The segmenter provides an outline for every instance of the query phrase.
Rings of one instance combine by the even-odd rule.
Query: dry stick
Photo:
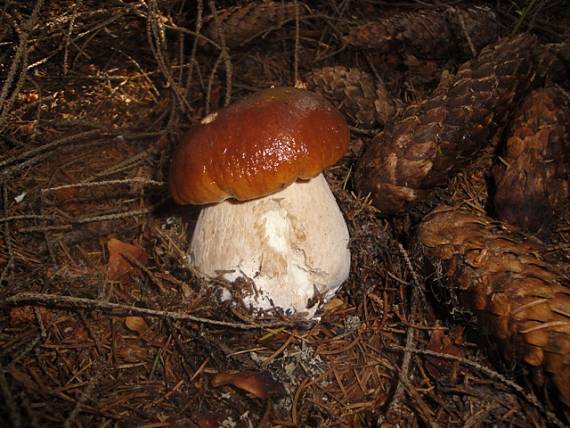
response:
[[[405,390],[405,382],[410,383],[409,380],[408,373],[410,369],[410,365],[412,353],[405,351],[403,357],[401,367],[398,373],[399,375],[398,382],[391,401],[386,412],[386,417],[390,418],[391,415],[395,415],[398,411],[398,406],[401,400]],[[411,294],[411,309],[410,313],[411,317],[411,322],[414,323],[417,315],[417,306],[419,281],[412,264],[406,251],[401,243],[398,244],[399,249],[413,278],[414,288]],[[406,348],[411,348],[415,339],[415,330],[409,322],[406,337]]]
[[[53,192],[66,189],[77,188],[86,188],[102,186],[109,186],[127,184],[133,184],[135,183],[146,184],[150,186],[156,186],[160,187],[165,185],[165,182],[142,178],[143,177],[134,177],[134,178],[89,182],[76,183],[41,189],[41,193],[46,193]],[[0,217],[0,223],[2,220]]]
[[[420,411],[417,412],[418,416],[420,417],[427,426],[435,428],[439,426],[437,423],[428,418],[433,417],[433,413],[421,396],[418,393],[410,381],[407,377],[400,377],[400,381],[403,386],[408,393],[416,402]]]
[[[13,61],[6,80],[0,94],[0,126],[2,126],[24,83],[27,72],[28,46],[28,40],[33,28],[37,23],[39,12],[43,4],[44,0],[38,0],[35,5],[31,16],[26,22],[23,27],[23,32]],[[11,96],[7,102],[6,99],[9,90],[12,85],[18,67],[21,69],[19,77]]]
[[[468,359],[449,354],[442,353],[429,350],[424,350],[411,347],[401,347],[403,346],[392,344],[394,345],[389,345],[389,348],[401,351],[436,357],[455,361],[478,370],[489,377],[489,378],[496,379],[513,390],[518,393],[530,404],[546,416],[548,421],[555,425],[564,428],[569,427],[563,423],[551,412],[547,411],[533,394],[528,392],[518,384],[508,379],[499,373],[489,368]]]
[[[213,83],[217,69],[222,60],[222,54],[220,53],[211,71],[211,73],[208,82],[206,96],[205,107],[205,111],[206,115],[210,113],[210,104],[211,94]]]
[[[226,72],[226,90],[224,104],[225,106],[229,105],[231,101],[232,89],[232,65],[230,55],[227,47],[223,30],[217,11],[215,3],[215,0],[209,0],[209,6],[212,12],[213,18],[215,25],[217,36],[220,43],[221,49],[221,58],[223,59]]]
[[[14,356],[10,362],[10,367],[14,367],[16,363],[26,356],[33,350],[35,349],[42,339],[41,334],[37,334],[19,353]]]
[[[92,28],[81,33],[73,39],[70,42],[76,45],[76,42],[88,35],[90,36],[86,43],[91,40],[96,34],[100,30],[104,28],[123,17],[127,12],[121,10],[106,20],[98,24]],[[63,50],[64,46],[63,45],[52,51],[45,57],[29,65],[26,69],[29,71],[39,66],[48,62],[52,58]]]
[[[184,94],[185,98],[189,96],[191,88],[192,82],[192,78],[194,70],[194,65],[197,64],[196,57],[198,45],[199,37],[195,35],[193,42],[188,73]],[[196,17],[195,31],[197,35],[201,33],[200,32],[202,27],[203,19],[203,0],[198,0],[196,8],[197,8]]]
[[[91,327],[84,312],[78,312],[78,314],[88,333],[94,342],[98,353],[101,357],[103,354],[103,350],[95,333]]]
[[[25,24],[21,35],[19,44],[15,54],[9,71],[1,91],[0,92],[0,109],[3,109],[3,104],[7,96],[14,79],[22,56],[27,50],[27,45],[29,37],[33,27],[36,23],[39,12],[44,0],[38,0],[36,3],[31,16]]]
[[[26,79],[26,68],[28,60],[28,49],[25,49],[22,55],[21,63],[22,67],[18,79],[10,97],[10,98],[0,105],[3,108],[0,114],[0,126],[2,126],[7,118],[10,111],[15,102],[17,97],[21,90]]]
[[[4,399],[5,404],[8,409],[9,414],[11,423],[14,428],[18,428],[22,426],[21,415],[19,411],[7,381],[4,368],[0,364],[0,391]]]
[[[174,79],[171,74],[164,55],[162,49],[165,40],[164,33],[164,26],[159,22],[158,15],[158,6],[155,0],[149,0],[148,5],[147,36],[150,47],[164,76],[174,92],[179,102],[185,111],[190,111],[191,109],[178,84]]]
[[[91,182],[96,179],[102,177],[120,173],[125,171],[136,166],[144,161],[155,151],[155,147],[151,147],[135,155],[130,157],[125,160],[113,165],[106,169],[90,176],[82,181],[82,183],[86,183]]]
[[[124,258],[135,267],[139,269],[145,273],[149,279],[158,290],[160,293],[164,292],[164,286],[161,281],[157,279],[151,271],[138,260],[134,257],[127,253],[121,253],[120,255]]]
[[[43,236],[49,256],[53,266],[58,266],[58,261],[57,257],[56,252],[53,245],[51,237],[48,231],[44,231]],[[40,191],[40,215],[44,215],[47,207],[46,194]]]
[[[157,104],[160,97],[160,93],[154,83],[149,76],[153,74],[152,72],[147,72],[143,70],[141,66],[132,56],[127,53],[115,48],[111,47],[112,50],[126,57],[139,71],[141,77],[148,83],[149,87],[148,94]],[[124,76],[118,76],[116,77],[122,80],[127,79],[134,79],[140,76],[135,75],[133,76]],[[107,76],[103,78],[109,78],[112,76]],[[89,76],[93,78],[95,76]],[[181,69],[184,67],[180,67]]]
[[[40,426],[38,418],[36,413],[32,408],[31,404],[27,395],[25,391],[21,391],[20,393],[20,397],[22,406],[25,410],[28,415],[29,419],[29,423],[31,428],[40,428]]]
[[[137,315],[144,315],[156,317],[163,317],[175,320],[191,321],[206,324],[238,329],[247,330],[270,328],[287,325],[294,325],[295,323],[283,321],[270,322],[259,324],[253,324],[237,323],[199,317],[184,313],[138,307],[84,298],[51,294],[24,293],[20,293],[4,299],[3,303],[10,306],[16,306],[32,304],[46,306],[57,306],[63,309],[83,309],[107,311],[114,315],[120,316]]]
[[[90,380],[88,384],[82,392],[74,408],[68,416],[63,426],[65,428],[72,428],[74,422],[82,408],[82,406],[91,396],[95,387],[105,371],[100,367],[100,364],[96,364],[96,366],[93,371],[95,372],[94,376]]]
[[[15,257],[13,251],[10,223],[5,221],[4,226],[5,243],[8,255],[8,260],[0,275],[0,287],[6,279],[9,273],[12,272],[15,262]],[[8,212],[8,192],[6,182],[2,182],[3,204],[3,209],[5,216]]]
[[[57,217],[49,215],[38,215],[32,214],[30,215],[16,215],[10,216],[0,217],[0,223],[17,221],[22,220],[46,220],[53,221],[57,219]]]
[[[68,30],[66,36],[66,40],[64,48],[63,69],[63,75],[67,75],[68,71],[68,67],[69,47],[71,40],[70,40],[73,29],[78,13],[78,9],[82,2],[82,0],[77,0],[79,1],[73,3],[72,8],[73,9],[71,18],[69,22]]]
[[[71,219],[69,224],[64,224],[49,226],[34,226],[17,230],[18,233],[45,232],[43,231],[63,231],[71,229],[74,225],[83,224],[102,221],[117,220],[125,218],[139,216],[148,214],[153,211],[167,199],[164,199],[158,203],[147,208],[116,213],[94,216],[82,217]]]
[[[44,340],[47,336],[47,332],[41,316],[41,314],[38,308],[34,306],[34,314],[40,328],[40,337]]]
[[[75,142],[86,138],[95,137],[105,137],[118,135],[118,131],[112,132],[104,132],[98,129],[92,130],[83,132],[69,136],[64,137],[51,142],[29,150],[14,157],[5,159],[0,162],[0,169],[10,164],[19,162],[27,158],[29,158],[37,154]]]
[[[109,143],[131,139],[143,138],[160,135],[165,131],[139,133],[135,133],[127,135],[121,135],[120,131],[108,132],[103,132],[99,130],[91,130],[57,140],[39,147],[27,151],[15,157],[6,159],[0,162],[0,168],[6,165],[13,163],[22,162],[18,164],[10,166],[0,171],[0,177],[7,177],[25,168],[41,161],[53,155],[53,150],[46,153],[40,153],[50,149],[55,149],[63,147],[71,143],[89,136],[97,135],[100,138],[111,136],[115,137],[112,139],[102,139],[99,141],[91,141],[79,143],[75,145],[75,149],[80,149],[87,145],[92,148],[97,145],[109,144]],[[27,160],[23,160],[35,153],[39,154]]]
[[[294,56],[294,65],[293,63],[294,71],[294,75],[293,84],[296,85],[298,81],[299,52],[300,44],[300,16],[298,0],[294,0],[295,24],[295,33]]]
[[[459,22],[462,29],[463,34],[467,42],[473,58],[477,56],[477,51],[470,36],[468,31],[467,30],[465,22],[463,16],[460,11],[456,8],[450,7],[451,11],[451,13],[455,14],[455,15]]]

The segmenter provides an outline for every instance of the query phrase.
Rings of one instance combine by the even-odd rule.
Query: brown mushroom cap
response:
[[[195,127],[187,133],[173,156],[169,177],[170,194],[178,204],[204,204],[217,202],[230,198],[243,201],[258,198],[278,191],[299,179],[310,179],[341,158],[348,148],[349,132],[345,119],[331,104],[319,95],[300,89],[283,87],[263,90],[219,111],[212,122]]]

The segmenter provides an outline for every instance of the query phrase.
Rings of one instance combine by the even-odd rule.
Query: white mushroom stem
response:
[[[318,304],[331,298],[348,277],[350,268],[349,236],[345,220],[325,179],[322,174],[308,181],[294,183],[278,193],[247,202],[226,201],[203,209],[197,222],[190,248],[189,259],[194,268],[206,277],[222,277],[230,282],[242,277],[251,280],[255,288],[254,292],[242,298],[245,304],[255,310],[280,308],[287,313],[306,313],[307,318],[312,317],[318,308]]]

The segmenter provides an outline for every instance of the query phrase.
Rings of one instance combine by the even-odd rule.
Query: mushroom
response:
[[[209,204],[200,211],[188,253],[189,262],[198,273],[207,278],[221,277],[231,282],[241,278],[254,287],[251,292],[242,294],[241,299],[246,306],[255,311],[276,310],[288,315],[298,314],[307,318],[313,317],[320,304],[331,298],[348,277],[350,268],[349,235],[343,216],[321,171],[334,164],[348,150],[349,134],[345,119],[331,104],[319,95],[300,89],[283,87],[263,90],[217,112],[207,121],[189,131],[173,155],[169,177],[170,194],[178,204]]]

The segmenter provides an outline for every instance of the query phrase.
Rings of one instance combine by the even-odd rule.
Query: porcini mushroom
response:
[[[348,276],[350,267],[349,236],[346,222],[321,171],[337,161],[348,149],[349,133],[345,119],[332,105],[319,95],[297,88],[274,88],[261,91],[217,112],[211,120],[190,130],[173,156],[169,178],[170,193],[178,204],[210,204],[201,210],[190,245],[189,262],[204,277],[222,277],[230,282],[244,277],[255,289],[242,298],[244,304],[254,310],[278,309],[287,314],[299,313],[311,318],[318,308],[318,304],[331,298]]]

